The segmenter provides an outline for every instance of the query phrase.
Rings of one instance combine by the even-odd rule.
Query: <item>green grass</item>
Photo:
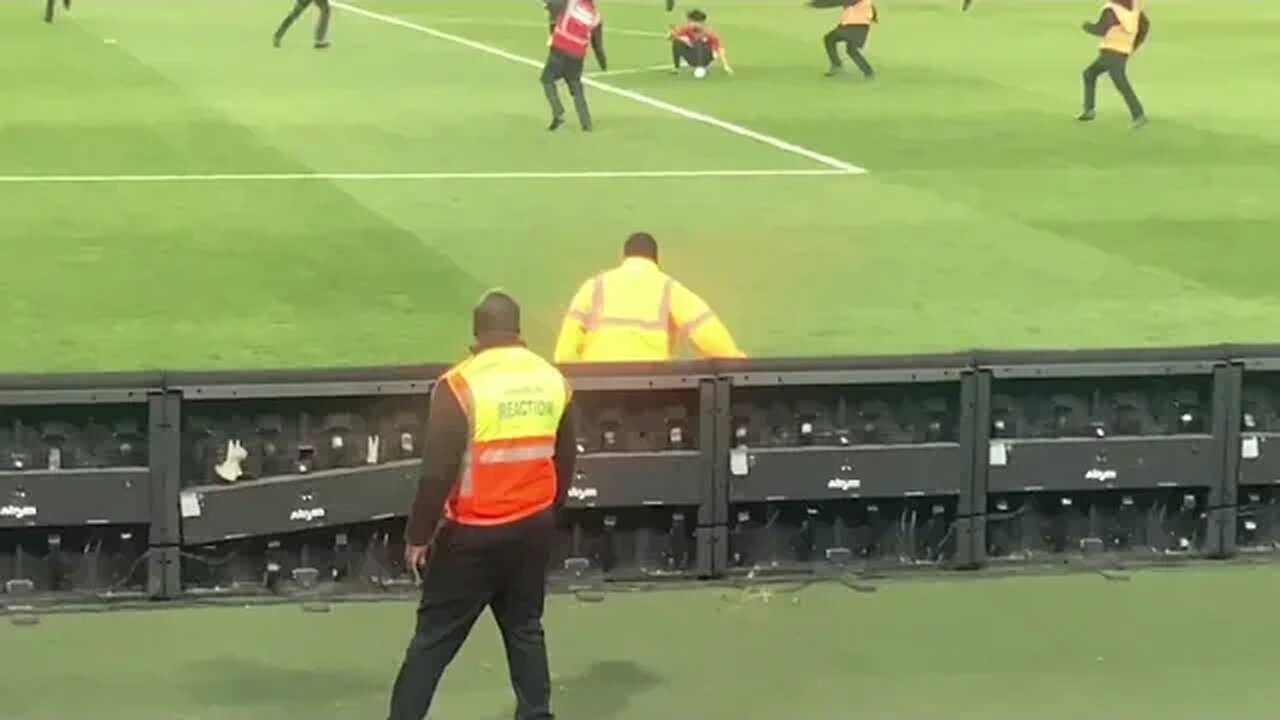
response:
[[[1089,576],[889,583],[872,596],[824,585],[766,601],[729,590],[662,591],[610,597],[598,606],[555,597],[546,615],[557,709],[562,720],[873,718],[908,720],[1013,720],[1274,718],[1274,599],[1280,590],[1280,569],[1264,567],[1140,572],[1127,584]],[[294,606],[51,617],[37,627],[0,626],[0,676],[4,679],[6,720],[261,720],[269,718],[369,719],[384,716],[387,694],[413,623],[411,604],[337,605],[329,615],[305,614]],[[486,616],[444,679],[433,717],[499,720],[510,717],[511,697],[495,625]]]
[[[1273,32],[1280,10],[1272,0],[1166,1],[1153,8],[1153,37],[1130,71],[1154,122],[1133,134],[1114,90],[1104,84],[1099,122],[1076,125],[1080,72],[1095,50],[1076,25],[1097,11],[1092,3],[981,0],[965,15],[954,0],[901,0],[887,4],[868,51],[882,76],[876,84],[826,79],[819,38],[834,17],[787,0],[707,0],[706,8],[728,42],[739,75],[697,82],[659,72],[617,76],[614,84],[737,123],[870,169],[869,176],[519,181],[36,185],[0,183],[0,240],[5,268],[0,310],[0,371],[337,365],[452,360],[466,348],[470,306],[486,287],[505,286],[523,302],[534,348],[549,350],[561,311],[581,280],[615,261],[626,233],[645,228],[661,239],[666,267],[715,305],[752,356],[817,355],[1017,347],[1183,344],[1280,339],[1280,291],[1268,269],[1280,259],[1280,95],[1274,93]],[[546,111],[533,69],[409,30],[338,11],[329,53],[309,49],[310,15],[278,51],[268,37],[289,3],[258,0],[85,0],[46,28],[33,1],[0,3],[0,175],[262,172],[427,172],[814,168],[814,162],[617,96],[591,91],[599,132],[546,134]],[[364,0],[361,5],[538,59],[546,53],[541,11],[530,0]],[[657,0],[612,0],[603,6],[611,29],[661,31],[670,20]],[[645,67],[668,58],[662,39],[616,32],[608,39],[614,68]]]

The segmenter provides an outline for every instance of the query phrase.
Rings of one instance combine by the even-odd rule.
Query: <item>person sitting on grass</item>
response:
[[[727,74],[732,75],[733,71],[727,60],[726,54],[722,41],[716,32],[706,25],[707,16],[703,11],[694,9],[687,14],[688,23],[671,28],[669,35],[672,49],[673,73],[678,74],[682,62],[694,68],[696,77],[704,77],[713,63],[719,61]]]

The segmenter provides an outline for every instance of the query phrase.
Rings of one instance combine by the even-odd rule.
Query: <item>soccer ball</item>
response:
[[[694,77],[698,79],[702,79],[706,77],[707,73],[707,69],[704,67],[697,67],[694,71]]]

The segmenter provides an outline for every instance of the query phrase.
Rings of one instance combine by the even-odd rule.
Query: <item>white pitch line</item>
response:
[[[786,152],[800,156],[847,174],[866,174],[866,169],[781,139],[754,131],[737,124],[590,78],[584,78],[583,83],[600,91],[627,98],[639,103],[718,128],[739,136],[748,138]],[[344,2],[332,2],[333,6],[373,20],[411,30],[540,70],[544,64],[533,59],[511,53],[502,49],[395,17],[357,7]]]
[[[672,68],[672,64],[663,64],[637,68],[620,69],[616,70],[586,73],[586,77],[590,78],[603,77],[608,77],[646,73]]]
[[[490,27],[505,27],[546,29],[549,24],[517,21],[506,21],[467,17],[438,17],[431,19],[433,23],[441,24],[484,25]],[[669,39],[669,33],[626,28],[610,25],[607,31],[612,35],[618,35],[662,39]]]
[[[848,175],[847,171],[832,169],[749,169],[745,170],[669,170],[645,171],[496,172],[382,173],[249,173],[122,175],[0,175],[0,184],[95,184],[253,182],[329,181],[375,182],[380,181],[542,180],[615,179],[704,178],[729,177],[802,177]]]

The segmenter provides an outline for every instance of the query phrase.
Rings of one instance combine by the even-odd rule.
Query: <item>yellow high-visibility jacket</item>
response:
[[[600,274],[583,284],[574,297],[564,320],[553,357],[557,363],[659,362],[670,361],[680,341],[686,337],[700,356],[707,358],[745,358],[722,322],[702,299],[660,270],[656,263],[644,258],[628,258],[618,267]]]

